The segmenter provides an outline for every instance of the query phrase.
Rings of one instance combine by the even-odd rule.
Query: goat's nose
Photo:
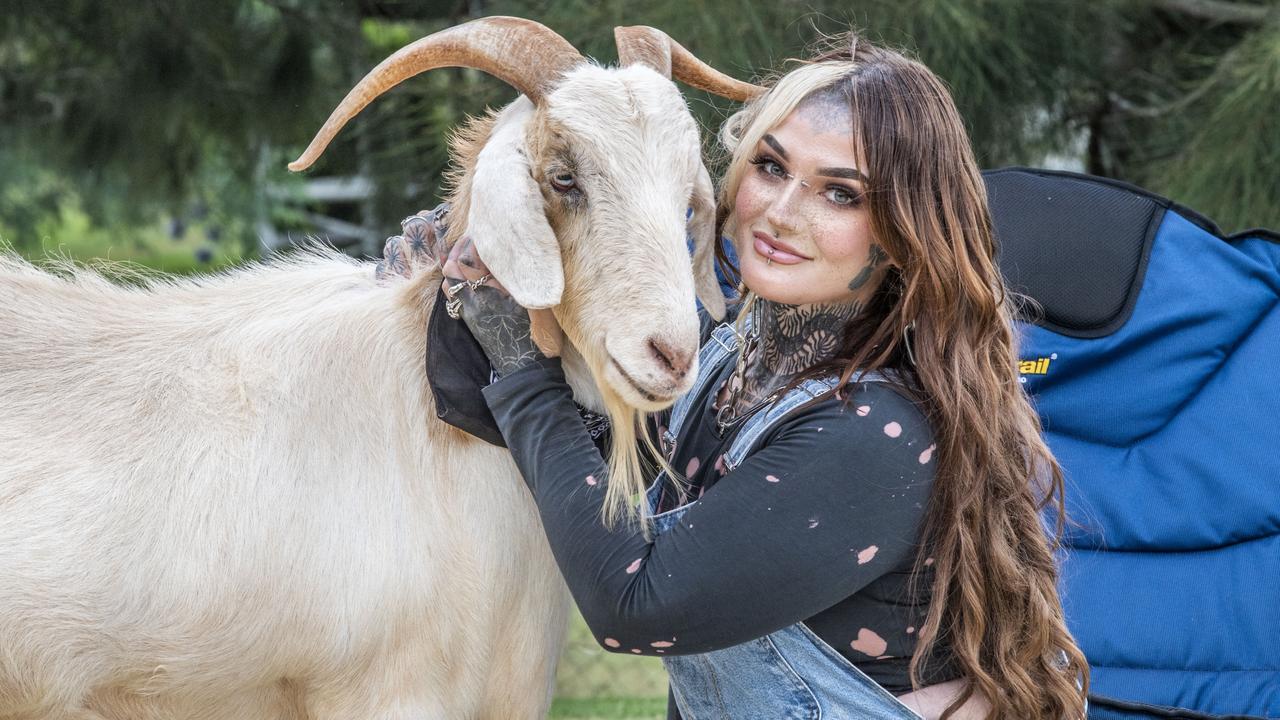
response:
[[[648,341],[648,346],[656,361],[664,368],[678,381],[688,373],[694,357],[694,351],[679,348],[659,336],[649,336]]]

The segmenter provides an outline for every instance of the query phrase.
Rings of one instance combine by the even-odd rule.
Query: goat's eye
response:
[[[552,187],[557,191],[563,193],[572,190],[576,185],[576,181],[572,173],[559,173],[551,179]]]

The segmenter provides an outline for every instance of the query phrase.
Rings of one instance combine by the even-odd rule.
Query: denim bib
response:
[[[757,718],[806,720],[831,719],[922,720],[913,712],[800,622],[766,636],[734,646],[700,654],[663,657],[675,701],[684,720],[739,720]],[[765,433],[789,412],[835,387],[838,377],[806,380],[764,411],[747,418],[725,454],[725,468],[730,471],[737,467]],[[675,441],[695,399],[737,349],[737,335],[730,325],[720,325],[699,352],[699,374],[693,388],[674,404],[665,440]],[[675,526],[694,501],[664,513],[656,513],[666,477],[662,472],[646,491],[647,508],[655,537]],[[889,381],[882,373],[868,372],[861,381]]]

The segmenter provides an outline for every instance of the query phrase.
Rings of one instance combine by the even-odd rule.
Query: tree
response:
[[[1280,119],[1280,5],[1262,0],[877,0],[854,4],[833,1],[652,0],[641,5],[615,0],[500,0],[459,2],[243,0],[212,4],[189,0],[126,5],[83,0],[43,3],[10,1],[0,19],[0,222],[17,236],[69,196],[79,196],[102,222],[136,222],[199,200],[219,213],[250,215],[266,183],[288,183],[282,167],[303,145],[354,81],[391,51],[415,38],[479,14],[514,14],[541,20],[600,62],[616,60],[611,31],[614,25],[648,24],[665,29],[704,60],[740,78],[781,69],[818,35],[858,26],[867,36],[912,50],[951,85],[983,165],[1040,164],[1051,154],[1072,156],[1089,172],[1135,182],[1202,211],[1229,228],[1280,226]],[[442,69],[393,90],[348,127],[317,169],[325,173],[363,172],[377,181],[376,223],[390,233],[395,218],[433,202],[446,157],[445,136],[463,117],[512,98],[511,88],[472,71]],[[690,90],[690,103],[710,136],[733,106]]]

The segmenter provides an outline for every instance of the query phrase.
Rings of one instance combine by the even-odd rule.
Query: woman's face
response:
[[[733,203],[738,227],[734,239],[744,283],[761,298],[790,305],[866,302],[879,284],[888,265],[885,254],[872,235],[863,196],[865,179],[857,167],[848,107],[819,101],[803,103],[777,126],[763,135],[743,176]]]

